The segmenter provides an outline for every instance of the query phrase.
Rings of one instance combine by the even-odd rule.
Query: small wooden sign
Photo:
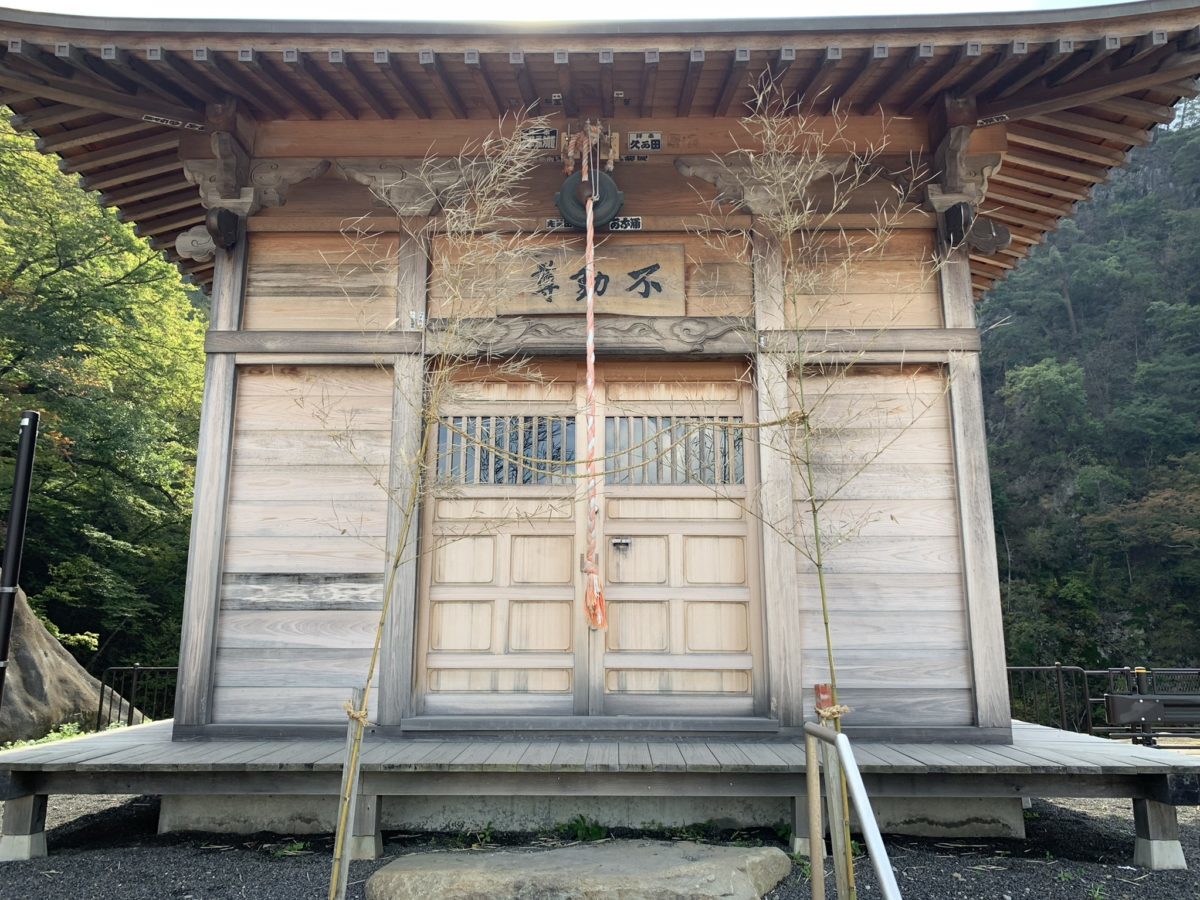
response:
[[[595,296],[597,313],[651,316],[685,315],[684,251],[680,244],[622,244],[597,248],[595,263]],[[579,249],[541,249],[530,254],[521,272],[506,279],[507,287],[496,300],[497,315],[566,314],[584,314],[586,301],[584,255]]]

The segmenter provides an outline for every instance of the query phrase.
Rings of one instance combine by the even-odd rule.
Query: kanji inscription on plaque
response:
[[[596,313],[661,316],[685,314],[684,252],[679,244],[617,244],[597,247],[595,264]],[[575,249],[556,248],[532,251],[523,272],[505,279],[505,289],[497,299],[498,315],[573,314],[585,312],[585,266],[582,252]]]

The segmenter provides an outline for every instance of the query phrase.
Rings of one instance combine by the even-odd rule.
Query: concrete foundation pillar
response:
[[[25,860],[47,856],[47,849],[45,831],[47,796],[39,794],[22,797],[5,801],[0,846],[0,861]]]
[[[1181,845],[1176,810],[1174,806],[1147,799],[1133,799],[1133,806],[1136,838],[1133,864],[1153,870],[1187,869]]]
[[[383,845],[381,829],[381,798],[376,795],[360,795],[356,803],[354,820],[348,849],[350,859],[358,860],[367,859],[371,860],[380,858],[383,854]]]

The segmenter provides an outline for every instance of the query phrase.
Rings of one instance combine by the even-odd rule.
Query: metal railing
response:
[[[1057,664],[1050,666],[1020,666],[1007,668],[1012,714],[1015,718],[1065,730],[1116,738],[1129,738],[1152,745],[1160,737],[1200,737],[1200,716],[1192,723],[1162,723],[1116,724],[1109,721],[1105,695],[1132,695],[1165,694],[1180,696],[1195,696],[1200,704],[1200,668],[1168,668],[1152,669],[1125,667],[1094,670]]]
[[[109,667],[102,672],[95,725],[96,731],[112,724],[131,725],[173,717],[178,667],[144,667],[135,665],[127,667]]]
[[[848,738],[832,729],[810,722],[804,725],[806,753],[806,767],[811,883],[813,900],[825,900],[824,869],[824,846],[820,806],[821,800],[820,771],[824,770],[826,803],[830,813],[830,833],[838,898],[849,896],[848,885],[852,876],[848,869],[847,834],[848,811],[844,809],[841,779],[845,777],[846,791],[854,806],[883,900],[903,900]],[[822,760],[818,770],[818,755]]]

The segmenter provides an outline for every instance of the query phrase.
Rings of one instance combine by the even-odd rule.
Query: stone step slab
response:
[[[788,875],[792,862],[780,849],[769,847],[746,848],[645,840],[618,840],[574,845],[550,850],[522,850],[419,853],[403,856],[372,874],[366,886],[366,900],[628,900],[709,900],[758,900]]]

